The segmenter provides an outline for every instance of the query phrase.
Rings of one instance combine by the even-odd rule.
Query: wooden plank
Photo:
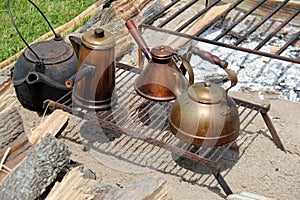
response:
[[[70,114],[61,110],[55,110],[52,114],[47,117],[28,137],[29,141],[34,145],[38,143],[41,138],[43,137],[48,133],[49,133],[53,136],[55,136],[59,131],[60,133],[61,128],[65,125],[69,118]]]
[[[145,199],[150,200],[164,200],[168,199],[167,194],[169,190],[169,188],[166,181],[159,177],[149,176],[138,180],[131,184],[123,188],[113,189],[115,190],[109,191],[106,195],[100,194],[98,194],[100,195],[102,200],[120,200],[118,199],[126,200],[130,200],[132,199],[141,200]],[[95,197],[97,198],[95,199],[101,199],[99,198]]]

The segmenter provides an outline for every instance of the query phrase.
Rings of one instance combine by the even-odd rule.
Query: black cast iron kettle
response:
[[[14,85],[18,99],[24,107],[32,110],[39,111],[43,111],[43,102],[48,99],[56,101],[72,89],[72,83],[70,79],[77,71],[77,58],[71,45],[66,43],[60,35],[56,34],[54,30],[49,22],[41,11],[32,1],[28,0],[42,15],[48,24],[54,34],[54,38],[49,40],[35,43],[29,46],[19,31],[13,19],[10,8],[10,0],[7,1],[8,12],[14,27],[27,47],[23,54],[18,59],[12,71],[12,81]]]

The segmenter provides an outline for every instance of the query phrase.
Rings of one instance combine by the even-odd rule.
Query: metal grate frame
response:
[[[61,109],[100,125],[105,128],[128,136],[164,149],[196,162],[207,166],[227,195],[232,194],[232,191],[220,173],[220,167],[219,162],[223,155],[237,142],[243,143],[246,138],[247,132],[247,127],[260,113],[263,118],[272,136],[275,145],[284,151],[284,148],[270,119],[267,113],[270,109],[270,105],[266,105],[262,106],[249,102],[242,101],[238,99],[234,99],[239,109],[239,114],[241,125],[240,135],[237,140],[228,144],[218,147],[200,147],[183,142],[176,138],[168,129],[167,118],[173,102],[156,102],[147,100],[136,94],[133,85],[134,81],[140,72],[140,69],[129,66],[124,64],[118,63],[116,73],[116,84],[118,99],[118,104],[112,110],[97,112],[95,118],[95,112],[91,112],[80,108],[72,108],[71,92],[64,96],[56,102],[49,100],[45,101],[45,106],[49,107],[50,110]]]

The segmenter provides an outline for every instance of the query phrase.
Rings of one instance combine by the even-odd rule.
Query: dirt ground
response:
[[[71,159],[92,170],[102,182],[121,187],[125,186],[144,177],[158,176],[166,180],[169,187],[168,197],[175,199],[223,199],[227,197],[213,176],[204,166],[188,161],[180,162],[178,156],[160,148],[123,136],[111,142],[107,136],[108,131],[96,125],[77,117],[73,116],[69,121],[67,126],[59,137],[69,148],[72,152]],[[298,188],[300,187],[300,171],[299,167],[300,161],[299,128],[300,108],[299,103],[270,98],[271,109],[269,113],[272,121],[285,148],[286,153],[276,147],[260,115],[255,118],[249,126],[242,142],[237,142],[236,148],[229,150],[219,162],[226,167],[221,173],[231,189],[235,193],[248,192],[275,199],[299,199],[300,195]],[[19,106],[21,115],[28,133],[40,123],[40,116]],[[233,96],[245,97],[258,95],[235,92]]]
[[[68,146],[72,153],[71,159],[94,171],[98,180],[120,188],[144,177],[158,176],[166,180],[169,187],[168,198],[173,199],[207,199],[212,200],[225,199],[226,195],[214,177],[205,166],[180,158],[171,152],[125,136],[121,136],[112,141],[108,140],[109,131],[73,115],[67,125],[58,138]],[[263,98],[272,106],[269,115],[285,148],[285,152],[276,147],[266,126],[260,115],[256,116],[247,128],[245,133],[241,135],[234,148],[230,148],[220,160],[222,175],[229,186],[234,193],[248,192],[275,199],[286,200],[295,200],[300,199],[300,137],[299,133],[300,125],[300,103],[282,100],[275,95],[266,93]],[[17,102],[13,86],[9,87],[10,94],[9,101],[14,103],[18,107],[24,123],[25,130],[29,135],[40,123],[44,114],[29,111],[25,109]],[[230,93],[232,96],[244,99],[258,99],[258,94],[254,92],[250,93],[237,91]],[[131,54],[122,58],[130,63],[136,63],[130,59]],[[8,72],[2,71],[0,76]]]

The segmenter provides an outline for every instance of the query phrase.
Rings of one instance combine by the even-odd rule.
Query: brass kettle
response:
[[[168,119],[170,130],[176,137],[188,143],[200,146],[219,146],[233,141],[239,136],[240,124],[238,112],[236,105],[232,98],[228,94],[228,90],[237,84],[237,77],[233,70],[227,69],[227,63],[223,61],[221,65],[228,75],[231,81],[231,86],[226,90],[217,84],[209,81],[196,83],[192,85],[180,95],[177,98],[173,105]],[[214,56],[208,56],[211,58],[218,58]]]
[[[75,106],[82,107],[86,109],[105,110],[112,108],[116,104],[117,98],[114,90],[115,86],[115,67],[116,63],[115,58],[115,38],[111,33],[101,28],[96,28],[88,31],[80,38],[71,35],[69,38],[78,58],[78,71],[75,81],[72,96],[72,100]]]
[[[171,47],[162,45],[152,48],[150,51],[141,34],[137,28],[132,20],[127,20],[126,25],[135,40],[141,49],[145,56],[149,61],[136,80],[135,79],[134,87],[137,93],[141,96],[148,99],[158,101],[168,101],[176,99],[176,94],[180,93],[188,88],[189,85],[194,83],[194,76],[193,71],[191,67],[185,59],[177,54],[175,52]],[[187,71],[189,76],[189,80],[185,78],[183,71]]]

